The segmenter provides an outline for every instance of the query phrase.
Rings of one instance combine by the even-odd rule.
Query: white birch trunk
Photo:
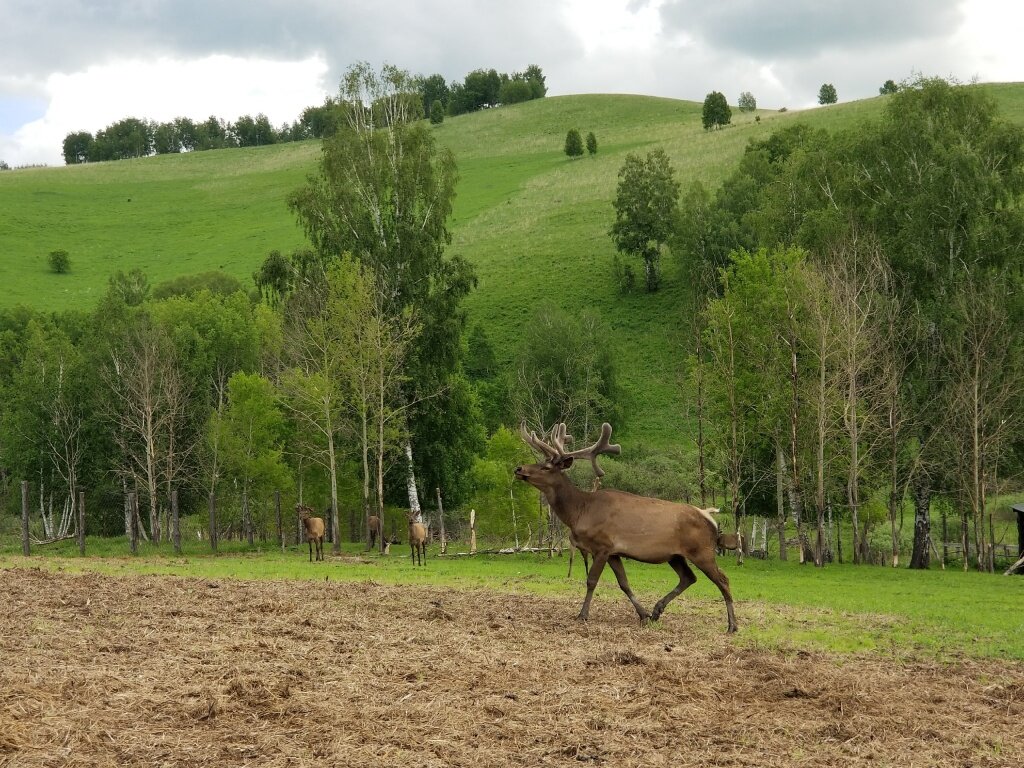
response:
[[[422,511],[418,496],[412,452],[411,441],[407,440],[405,443],[404,450],[407,462],[407,489],[410,511],[410,515],[414,517],[415,522],[422,522]]]

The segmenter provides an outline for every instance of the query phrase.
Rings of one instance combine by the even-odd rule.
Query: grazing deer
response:
[[[297,504],[296,508],[304,528],[306,538],[309,544],[310,552],[310,562],[313,562],[313,556],[314,542],[316,549],[316,561],[323,561],[323,543],[325,532],[325,524],[322,518],[313,516],[314,509],[301,504]]]
[[[694,506],[645,497],[608,489],[585,491],[578,488],[564,474],[577,458],[589,458],[598,477],[605,475],[596,462],[600,454],[620,454],[621,446],[610,444],[611,425],[604,423],[600,439],[589,448],[568,452],[563,445],[568,437],[564,423],[555,425],[548,444],[521,425],[521,436],[530,447],[544,455],[544,462],[516,467],[515,477],[532,485],[544,494],[550,507],[569,529],[577,547],[594,557],[587,577],[587,593],[577,619],[587,621],[594,590],[606,563],[612,568],[620,587],[635,608],[642,622],[657,620],[671,601],[697,580],[689,562],[701,570],[721,590],[726,606],[729,632],[736,632],[737,626],[728,579],[717,566],[715,550],[719,537],[717,522],[711,514]],[[637,600],[629,585],[622,561],[623,557],[647,563],[668,563],[679,576],[679,584],[657,602],[650,614]]]
[[[380,519],[377,515],[372,515],[367,518],[367,520],[369,539],[369,544],[366,551],[373,549],[376,543],[378,535],[382,535],[382,528]]]
[[[410,512],[408,517],[409,527],[408,533],[411,550],[411,558],[414,565],[426,565],[426,549],[427,529],[425,525],[419,521],[416,513]]]

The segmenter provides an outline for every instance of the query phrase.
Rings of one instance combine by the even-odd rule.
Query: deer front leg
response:
[[[608,562],[616,577],[619,586],[634,607],[637,612],[641,622],[645,623],[649,622],[650,617],[647,611],[639,602],[635,597],[630,587],[620,556],[616,555],[609,558]]]
[[[608,555],[595,553],[593,563],[588,573],[587,584],[587,593],[583,605],[579,614],[576,620],[583,621],[587,621],[589,616],[589,609],[593,594],[601,574],[608,559]]]

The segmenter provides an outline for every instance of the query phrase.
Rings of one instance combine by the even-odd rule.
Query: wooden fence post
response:
[[[85,556],[85,492],[79,489],[78,496],[78,545],[80,556]]]
[[[209,536],[211,549],[215,554],[217,551],[217,532],[216,509],[216,498],[215,494],[212,490],[209,496]]]
[[[440,555],[446,555],[447,543],[444,516],[441,493],[438,486],[436,490],[438,509],[440,520]]]
[[[285,537],[283,525],[281,505],[281,495],[279,490],[275,490],[275,505],[277,521],[278,537],[280,541],[282,555],[285,551]]]
[[[171,491],[171,534],[175,554],[180,556],[181,552],[180,518],[179,514],[178,493],[178,489],[176,488]]]
[[[243,490],[242,495],[243,526],[246,528],[246,538],[250,547],[254,546],[254,527],[248,497],[247,490]]]
[[[139,513],[138,508],[138,500],[135,492],[129,493],[130,527],[130,548],[133,555],[137,554],[138,544],[138,517]]]
[[[475,509],[471,509],[470,516],[470,554],[472,555],[476,554],[477,547],[476,536],[476,526],[475,528],[476,516]]]
[[[30,553],[29,522],[29,486],[28,481],[23,480],[21,484],[22,498],[22,525],[21,529],[22,547],[22,552],[24,556],[28,557]]]

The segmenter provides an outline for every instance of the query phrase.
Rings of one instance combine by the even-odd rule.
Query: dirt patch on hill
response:
[[[572,622],[577,602],[515,595],[361,584],[217,581],[164,577],[112,577],[11,569],[0,574],[0,766],[474,766],[598,765],[619,766],[1017,766],[1024,763],[1024,665],[1005,662],[938,662],[867,655],[848,656],[748,648],[725,635],[722,605],[679,599],[657,630],[641,629],[622,595],[600,594],[588,626]]]

